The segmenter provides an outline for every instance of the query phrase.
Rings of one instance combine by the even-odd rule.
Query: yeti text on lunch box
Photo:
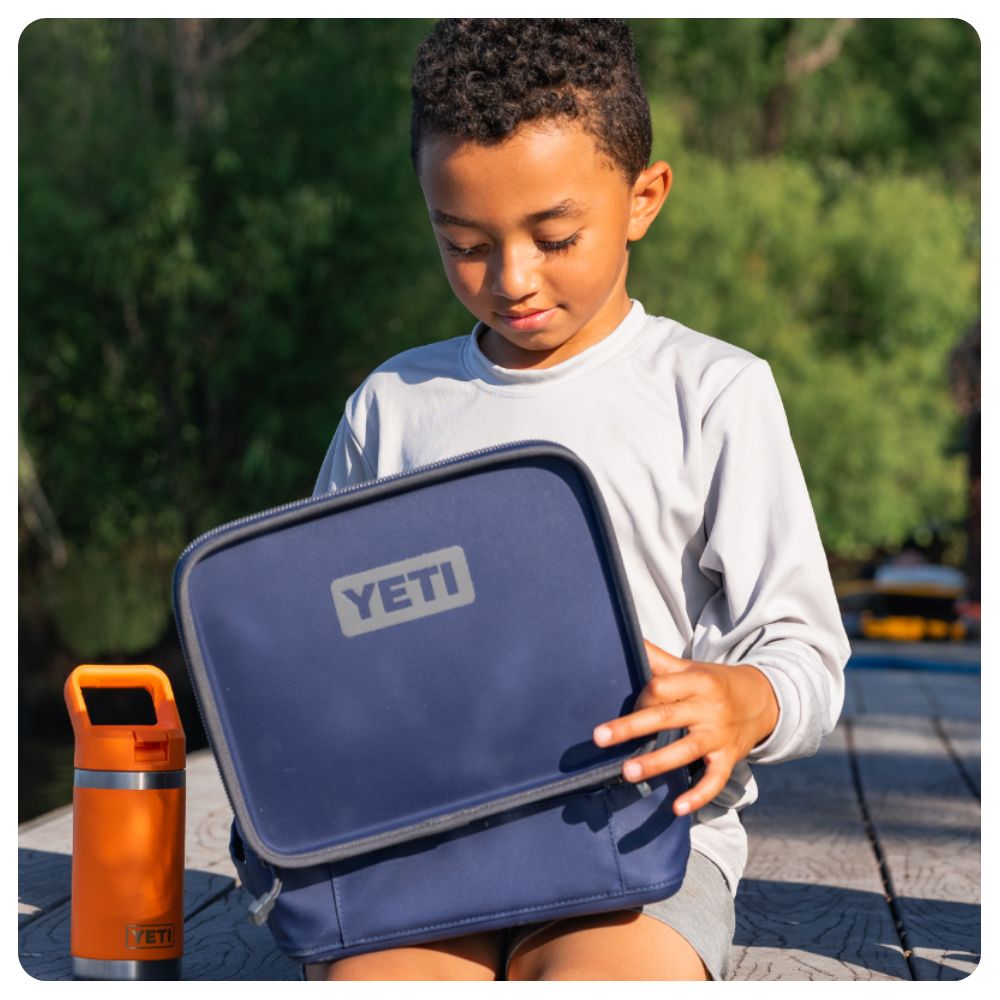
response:
[[[443,612],[472,603],[476,598],[464,551],[457,545],[335,579],[331,584],[331,591],[340,627],[345,636],[352,637]]]

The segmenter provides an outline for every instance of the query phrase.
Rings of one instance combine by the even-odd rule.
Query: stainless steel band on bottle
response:
[[[186,774],[185,770],[163,771],[105,771],[74,769],[74,788],[85,788],[141,790],[182,788],[186,787]]]
[[[150,960],[112,960],[81,958],[73,956],[72,963],[74,978],[81,980],[123,980],[136,981],[175,980],[180,978],[182,966],[182,958],[177,958]]]

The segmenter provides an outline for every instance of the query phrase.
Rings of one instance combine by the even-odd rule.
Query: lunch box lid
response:
[[[197,538],[182,554],[174,575],[175,616],[202,718],[238,823],[254,852],[273,864],[296,868],[346,858],[449,829],[531,803],[620,779],[622,761],[676,734],[601,749],[591,741],[594,726],[629,711],[650,672],[613,531],[594,477],[575,453],[550,442],[520,442],[465,455],[406,473],[289,504],[221,526]]]

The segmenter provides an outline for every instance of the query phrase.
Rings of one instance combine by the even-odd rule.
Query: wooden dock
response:
[[[749,837],[749,863],[738,893],[732,980],[949,980],[965,978],[977,967],[980,951],[980,688],[978,672],[938,670],[929,660],[919,669],[848,669],[848,696],[840,724],[814,758],[756,769],[761,798],[743,814]],[[298,966],[278,952],[267,929],[252,926],[246,919],[247,894],[239,887],[227,851],[230,811],[210,752],[202,751],[188,758],[184,978],[211,980],[297,980]],[[24,969],[39,980],[70,980],[69,929],[72,812],[68,806],[19,827],[19,958]],[[943,656],[932,647],[925,657]]]

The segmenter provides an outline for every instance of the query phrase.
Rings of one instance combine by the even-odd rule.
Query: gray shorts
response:
[[[649,915],[674,929],[688,941],[705,964],[713,980],[723,980],[728,976],[730,951],[735,930],[735,911],[733,895],[721,871],[715,863],[699,852],[692,850],[683,883],[678,891],[666,899],[636,907],[634,911]],[[516,951],[531,937],[557,921],[541,923],[512,928],[507,949],[507,964]]]

